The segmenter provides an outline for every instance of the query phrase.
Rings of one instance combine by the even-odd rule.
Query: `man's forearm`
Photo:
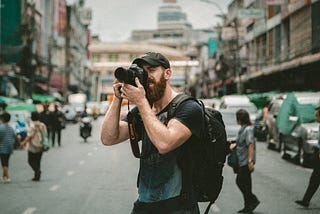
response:
[[[106,114],[102,125],[101,132],[101,140],[104,145],[111,145],[116,144],[120,134],[120,129],[119,125],[121,106],[122,99],[115,97],[114,97],[113,101],[110,106]]]
[[[248,159],[249,163],[251,161],[253,161],[254,155],[254,144],[252,143],[250,143],[248,147]]]

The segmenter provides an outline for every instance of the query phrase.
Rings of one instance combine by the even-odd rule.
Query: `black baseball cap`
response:
[[[149,52],[147,53],[141,57],[140,58],[136,58],[132,63],[132,64],[136,64],[141,67],[142,62],[143,63],[146,63],[153,67],[161,66],[165,68],[165,69],[170,68],[170,64],[167,58],[161,54],[159,53],[151,52]]]

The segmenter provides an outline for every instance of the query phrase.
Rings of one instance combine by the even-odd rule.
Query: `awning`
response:
[[[38,101],[42,103],[48,103],[53,102],[55,101],[55,97],[50,95],[37,94],[33,94],[32,97],[32,99]]]
[[[12,104],[7,106],[9,107],[6,108],[6,111],[12,111],[25,110],[31,112],[36,110],[36,108],[34,104],[20,103],[16,104]]]

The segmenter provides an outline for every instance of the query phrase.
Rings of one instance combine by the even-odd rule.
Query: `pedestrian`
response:
[[[240,190],[243,195],[244,201],[244,208],[238,211],[238,213],[250,213],[258,206],[260,202],[256,196],[252,191],[252,179],[251,174],[254,170],[254,165],[256,161],[256,155],[255,140],[254,136],[252,123],[251,123],[249,114],[245,109],[241,109],[236,112],[236,117],[237,123],[241,126],[236,139],[236,145],[231,145],[230,149],[236,149],[236,155],[237,153],[239,167],[237,171],[236,183]]]
[[[172,72],[168,59],[159,53],[150,52],[139,58],[135,59],[132,66],[136,64],[143,69],[144,74],[147,73],[147,81],[141,77],[133,79],[134,83],[126,84],[119,80],[115,80],[113,86],[115,97],[110,107],[107,112],[102,125],[101,134],[101,140],[103,144],[109,146],[123,142],[129,138],[129,132],[128,123],[132,114],[135,118],[139,111],[142,120],[133,120],[136,133],[142,133],[142,146],[143,156],[140,160],[140,166],[138,176],[138,198],[134,203],[131,214],[153,213],[157,214],[164,213],[168,214],[179,213],[199,214],[199,208],[195,197],[188,197],[184,198],[181,192],[182,188],[182,172],[179,166],[179,155],[186,144],[191,143],[191,138],[199,139],[203,125],[203,111],[196,101],[190,100],[182,103],[176,110],[175,116],[167,122],[167,113],[170,103],[178,94],[170,85],[170,79]],[[121,120],[120,115],[121,104],[123,99],[127,99],[135,105],[125,118]],[[140,83],[147,82],[146,86]]]
[[[0,119],[2,123],[0,125],[0,153],[1,163],[3,171],[3,175],[2,180],[5,184],[11,181],[10,177],[9,176],[9,160],[12,153],[13,153],[14,147],[15,142],[18,140],[13,129],[8,123],[10,120],[11,116],[9,113],[5,112],[4,113],[0,115]]]
[[[27,145],[28,155],[28,162],[31,168],[32,168],[34,172],[34,176],[31,181],[39,181],[41,176],[41,161],[43,152],[42,149],[42,132],[46,133],[43,135],[46,136],[47,132],[45,124],[39,121],[40,116],[38,112],[35,111],[31,113],[31,123],[29,131],[27,136],[20,144],[21,147]]]
[[[64,114],[59,110],[59,106],[56,104],[50,104],[53,105],[53,111],[50,112],[50,121],[52,126],[51,127],[51,133],[52,147],[56,146],[55,145],[55,138],[57,134],[57,140],[58,146],[61,146],[61,136],[62,124],[64,121]]]
[[[309,181],[308,186],[302,200],[300,200],[294,201],[298,204],[304,207],[309,207],[310,202],[313,196],[319,187],[320,183],[320,151],[319,153],[320,147],[320,125],[319,127],[319,131],[318,144],[316,149],[315,147],[315,152],[313,160],[313,171],[310,177]],[[320,123],[320,105],[316,108],[315,113],[315,118],[318,123]]]
[[[52,123],[50,120],[50,111],[48,109],[48,104],[41,104],[42,106],[42,110],[43,111],[39,112],[40,116],[39,121],[45,124],[47,129],[48,137],[49,139],[51,135]]]

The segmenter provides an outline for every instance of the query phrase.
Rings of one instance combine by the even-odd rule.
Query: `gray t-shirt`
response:
[[[249,126],[242,126],[239,131],[237,136],[236,143],[237,147],[236,148],[239,164],[240,167],[244,166],[248,164],[248,148],[249,144],[254,144],[254,151],[253,160],[255,164],[256,158],[255,140],[254,136],[253,127]]]

